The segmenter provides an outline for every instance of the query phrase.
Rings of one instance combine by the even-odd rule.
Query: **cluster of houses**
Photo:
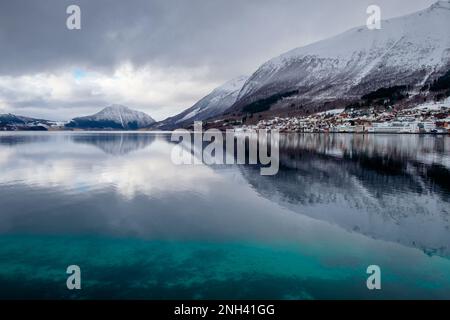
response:
[[[270,120],[261,120],[255,125],[247,128],[249,129],[277,129],[281,132],[331,132],[354,133],[425,133],[446,134],[450,133],[450,105],[433,103],[413,108],[398,110],[386,110],[380,111],[374,108],[362,110],[334,110],[303,117],[282,118],[278,117]],[[248,129],[243,125],[242,129]]]

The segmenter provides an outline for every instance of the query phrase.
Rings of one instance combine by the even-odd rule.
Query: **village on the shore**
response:
[[[436,102],[431,102],[412,108],[398,110],[390,109],[380,110],[375,108],[357,109],[337,109],[302,117],[290,117],[286,118],[278,117],[268,120],[261,120],[255,125],[241,125],[238,130],[260,129],[277,130],[281,132],[330,133],[408,133],[412,134],[419,133],[450,134],[450,97],[444,101],[440,103]]]

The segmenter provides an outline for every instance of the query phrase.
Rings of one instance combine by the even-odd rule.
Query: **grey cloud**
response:
[[[223,78],[249,72],[265,59],[297,46],[311,42],[365,22],[365,7],[373,1],[326,0],[316,1],[284,0],[140,0],[123,1],[103,0],[39,0],[1,1],[0,8],[0,44],[2,52],[0,74],[21,74],[76,65],[108,71],[123,61],[130,61],[137,65],[150,63],[168,66],[208,66]],[[388,1],[379,1],[387,16],[397,15],[424,7],[434,1],[424,0],[406,0]],[[70,3],[80,5],[82,12],[82,31],[70,31],[65,28],[66,15],[65,10]]]

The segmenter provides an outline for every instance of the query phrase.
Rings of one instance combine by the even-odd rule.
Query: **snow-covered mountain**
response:
[[[69,128],[92,129],[107,129],[130,130],[138,129],[147,127],[155,123],[154,119],[145,113],[133,110],[125,106],[119,105],[112,105],[105,108],[96,114],[89,116],[74,118],[65,126]]]
[[[427,9],[405,16],[383,21],[381,30],[370,30],[365,26],[355,28],[334,37],[292,50],[265,63],[250,77],[243,87],[234,106],[229,110],[233,111],[256,112],[280,108],[302,108],[309,105],[323,108],[325,102],[335,102],[341,100],[343,105],[349,101],[359,98],[363,95],[381,88],[404,85],[417,89],[443,75],[450,67],[450,0],[437,2]],[[329,104],[330,108],[337,106]]]
[[[222,114],[235,103],[239,93],[242,87],[248,78],[247,76],[240,76],[229,81],[214,90],[191,107],[177,115],[167,118],[156,125],[156,128],[166,130],[180,128],[186,125],[192,125],[194,121],[202,121]]]
[[[57,123],[48,120],[38,119],[28,117],[20,116],[9,113],[10,114],[0,114],[0,130],[33,130],[44,131]]]

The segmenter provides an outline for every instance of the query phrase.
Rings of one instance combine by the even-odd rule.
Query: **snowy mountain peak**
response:
[[[108,106],[103,109],[99,112],[94,115],[95,116],[100,117],[104,119],[116,119],[121,117],[125,115],[135,115],[139,113],[138,111],[135,111],[125,106],[117,104],[113,104],[113,105]]]
[[[106,107],[101,111],[110,110],[115,110],[125,112],[130,111],[131,109],[125,106],[118,104],[113,104],[111,105]]]
[[[240,110],[253,103],[280,94],[295,92],[294,96],[289,96],[289,105],[321,104],[325,101],[358,98],[365,94],[383,87],[406,85],[417,88],[444,74],[450,67],[450,1],[438,1],[427,9],[404,16],[382,21],[382,30],[370,30],[365,26],[356,27],[334,37],[294,49],[266,62],[251,76],[242,89],[233,110]]]
[[[113,104],[103,109],[94,115],[83,117],[73,119],[67,126],[68,127],[82,128],[117,129],[138,129],[148,127],[156,121],[145,113],[131,109],[123,105]]]

